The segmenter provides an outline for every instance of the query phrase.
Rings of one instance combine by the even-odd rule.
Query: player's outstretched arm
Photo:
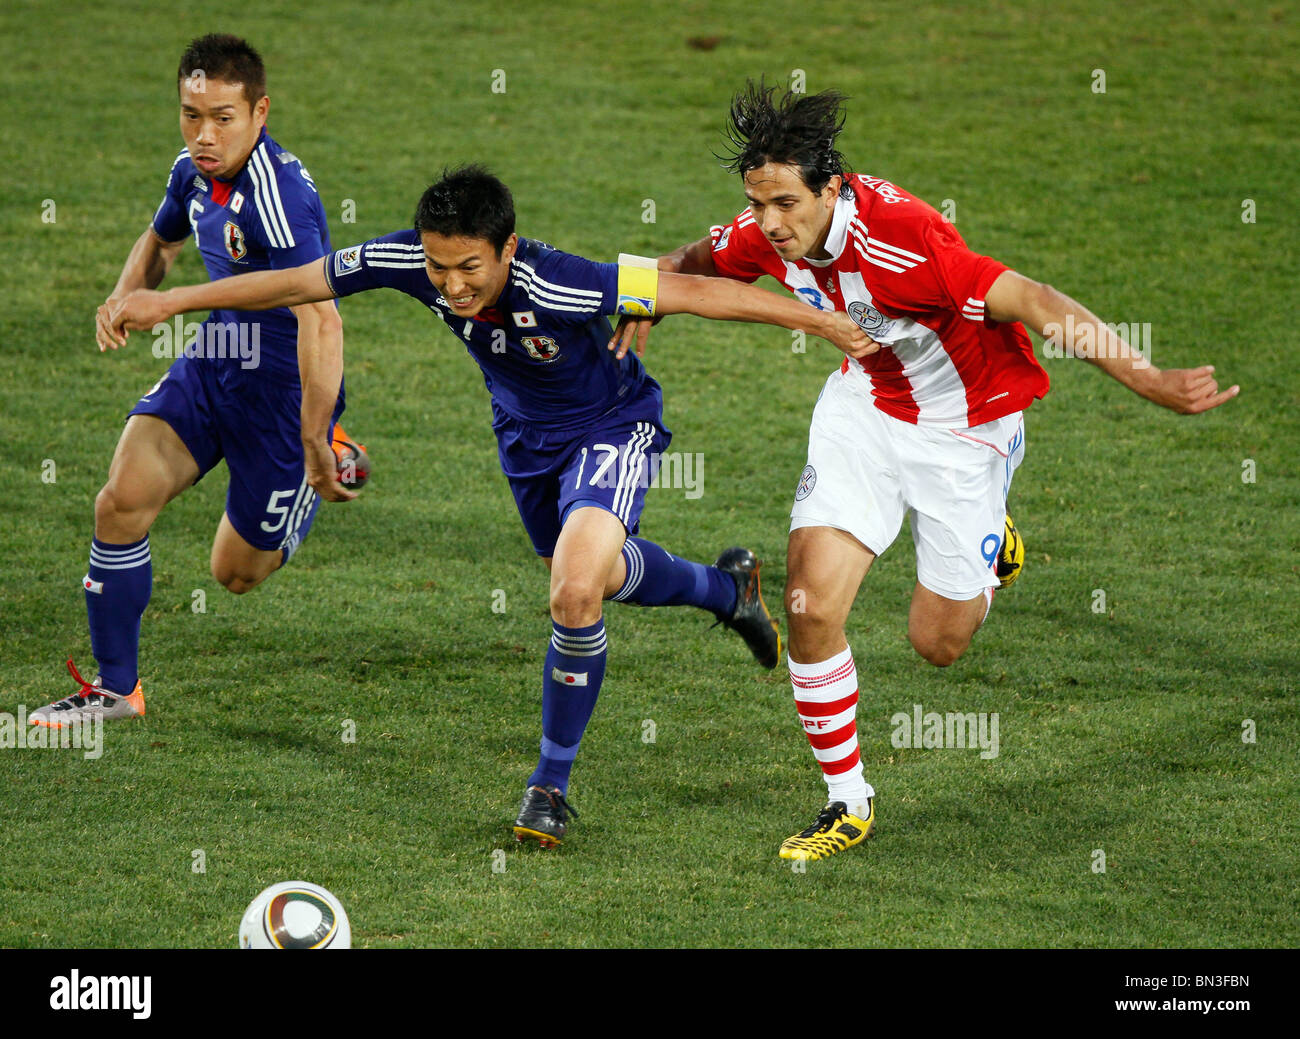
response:
[[[682,246],[672,252],[659,257],[657,261],[658,269],[662,272],[708,276],[716,276],[717,272],[712,257],[712,238],[707,237]],[[644,357],[649,330],[659,319],[626,315],[620,318],[614,334],[608,345],[608,349],[617,351],[615,356],[621,359],[634,344],[637,357]]]
[[[161,283],[185,244],[185,239],[175,242],[165,242],[150,226],[139,237],[130,252],[115,287],[104,303],[96,309],[96,340],[102,351],[111,344],[111,315],[116,305],[130,293],[141,288],[152,289]]]
[[[817,335],[829,341],[849,356],[860,359],[879,350],[879,344],[867,337],[860,327],[845,313],[820,311],[787,295],[769,292],[744,283],[725,278],[678,274],[661,271],[658,276],[658,296],[655,310],[657,314],[688,313],[711,319],[772,324]]]
[[[177,287],[161,292],[139,290],[132,292],[113,309],[108,328],[109,346],[115,348],[125,344],[128,331],[151,328],[177,314],[218,309],[261,310],[319,302],[335,298],[325,277],[325,258],[298,267],[237,275],[204,284]]]
[[[1019,321],[1048,339],[1061,343],[1065,353],[1086,359],[1142,397],[1178,413],[1195,414],[1214,408],[1237,396],[1240,388],[1237,384],[1220,393],[1213,366],[1160,370],[1082,305],[1048,285],[1027,278],[1012,271],[1003,271],[986,294],[986,313],[996,321]]]

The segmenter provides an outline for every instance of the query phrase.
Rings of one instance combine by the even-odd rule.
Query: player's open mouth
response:
[[[205,170],[216,169],[221,164],[218,159],[208,156],[200,156],[194,159],[194,164]]]
[[[470,307],[476,298],[476,295],[469,295],[469,296],[449,298],[453,307],[463,309]]]

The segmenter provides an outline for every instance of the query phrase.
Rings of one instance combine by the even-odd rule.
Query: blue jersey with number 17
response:
[[[393,288],[421,301],[459,337],[481,369],[495,406],[509,416],[543,430],[580,430],[602,416],[626,406],[633,417],[657,418],[662,406],[659,388],[633,353],[619,360],[605,347],[612,333],[607,317],[649,303],[620,293],[620,264],[597,263],[521,236],[502,293],[494,305],[473,318],[458,317],[427,276],[423,248],[416,230],[399,231],[326,256],[326,276],[332,292],[340,297],[379,287]]]

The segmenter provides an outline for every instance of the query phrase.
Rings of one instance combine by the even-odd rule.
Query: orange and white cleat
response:
[[[146,709],[141,685],[138,679],[130,695],[122,695],[103,689],[98,675],[93,682],[88,682],[79,674],[72,661],[68,659],[67,667],[74,680],[80,685],[80,689],[70,696],[34,711],[28,718],[28,723],[52,728],[93,723],[95,718],[110,720],[143,717]]]
[[[335,454],[339,482],[354,490],[359,490],[369,480],[371,465],[365,446],[354,441],[350,438],[340,423],[335,423],[331,446]]]

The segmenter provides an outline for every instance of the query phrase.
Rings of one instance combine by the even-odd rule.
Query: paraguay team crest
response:
[[[247,247],[242,230],[232,221],[226,221],[223,230],[223,240],[228,253],[235,262],[241,261],[247,254]]]
[[[869,335],[874,335],[885,331],[891,323],[890,319],[886,317],[873,307],[859,301],[854,301],[848,305],[847,311],[850,317]]]
[[[547,362],[557,359],[559,355],[559,346],[553,338],[544,336],[530,336],[521,338],[521,343],[533,358],[540,361]]]
[[[795,496],[795,501],[801,501],[807,498],[812,492],[815,486],[817,479],[817,475],[813,466],[809,463],[802,472]]]

